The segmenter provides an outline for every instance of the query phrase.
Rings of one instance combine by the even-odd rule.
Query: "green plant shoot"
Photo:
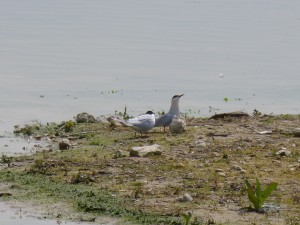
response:
[[[248,194],[248,198],[250,201],[254,206],[254,210],[260,212],[262,212],[263,206],[263,204],[268,197],[269,197],[272,192],[272,191],[276,189],[278,185],[278,183],[273,182],[267,186],[265,190],[262,190],[260,183],[258,179],[256,179],[256,187],[254,190],[253,188],[248,181],[249,180],[245,180],[246,188]]]
[[[192,217],[192,213],[190,212],[186,213],[188,214],[183,214],[182,216],[184,220],[184,225],[189,225],[189,223]]]

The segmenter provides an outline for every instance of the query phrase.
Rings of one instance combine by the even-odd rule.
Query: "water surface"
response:
[[[66,0],[22,1],[13,0],[0,2],[0,110],[1,129],[26,121],[37,120],[44,122],[70,119],[79,112],[87,111],[95,115],[112,114],[116,111],[123,111],[125,104],[131,116],[150,110],[157,111],[168,110],[170,99],[174,94],[185,94],[180,103],[182,112],[192,111],[202,116],[210,115],[210,107],[223,111],[243,110],[251,112],[256,108],[264,113],[300,113],[300,81],[299,77],[300,39],[300,2],[295,0],[282,1],[278,0],[254,0],[248,1],[230,0],[226,1],[210,0],[163,0],[145,1],[131,0],[101,1]],[[227,103],[223,98],[230,98]]]

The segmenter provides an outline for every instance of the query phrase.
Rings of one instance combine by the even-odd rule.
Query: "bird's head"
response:
[[[179,100],[184,94],[180,94],[182,95],[174,95],[172,98],[172,102],[178,102]]]

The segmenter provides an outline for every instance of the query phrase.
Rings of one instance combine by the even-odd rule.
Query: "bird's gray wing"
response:
[[[165,114],[155,120],[155,125],[156,127],[161,126],[167,126],[171,124],[169,123],[171,123],[174,116],[175,115],[172,115],[168,113],[166,114]]]

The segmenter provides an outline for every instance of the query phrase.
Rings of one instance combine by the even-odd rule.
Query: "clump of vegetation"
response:
[[[192,217],[192,213],[190,212],[189,211],[186,215],[185,212],[182,216],[184,220],[184,225],[189,225],[190,221]]]
[[[254,109],[253,114],[254,117],[258,117],[262,115],[262,113],[256,109]]]
[[[114,94],[118,92],[117,90],[112,90],[107,92],[110,94]]]
[[[127,107],[125,104],[124,108],[124,112],[118,112],[116,109],[115,114],[116,115],[117,115],[121,117],[123,117],[124,120],[126,120],[130,118],[132,118],[132,116],[129,116],[127,113]]]
[[[93,179],[92,174],[88,173],[80,172],[74,172],[76,173],[72,173],[70,179],[68,181],[70,184],[74,184],[85,183],[87,184],[94,181],[94,177]]]
[[[6,164],[7,164],[8,167],[10,167],[13,160],[13,157],[8,156],[4,154],[2,154],[1,159],[1,163]]]
[[[211,224],[215,224],[215,222],[210,220],[205,223],[202,221],[198,221],[197,217],[196,219],[195,217],[193,221],[191,221],[192,217],[192,213],[190,212],[186,213],[184,213],[182,214],[183,220],[183,225],[196,225]]]
[[[265,190],[262,190],[261,185],[258,179],[256,179],[256,185],[255,189],[252,187],[248,181],[248,180],[245,181],[247,193],[248,193],[248,198],[250,201],[254,206],[254,210],[258,212],[264,212],[263,208],[263,204],[268,197],[269,197],[272,192],[272,191],[276,189],[278,185],[278,183],[273,182],[268,185]]]
[[[75,122],[71,120],[70,120],[66,122],[64,126],[65,133],[66,132],[71,132],[75,126]]]
[[[53,168],[55,168],[59,170],[66,170],[66,164],[64,161],[60,160],[54,160],[42,158],[43,159],[36,159],[31,165],[28,171],[30,173],[34,174],[51,175],[54,173]]]
[[[31,135],[35,133],[40,130],[40,125],[38,124],[35,124],[31,125],[26,125],[23,127],[17,126],[19,125],[15,126],[15,128],[14,133],[17,134],[22,134],[30,136]]]

